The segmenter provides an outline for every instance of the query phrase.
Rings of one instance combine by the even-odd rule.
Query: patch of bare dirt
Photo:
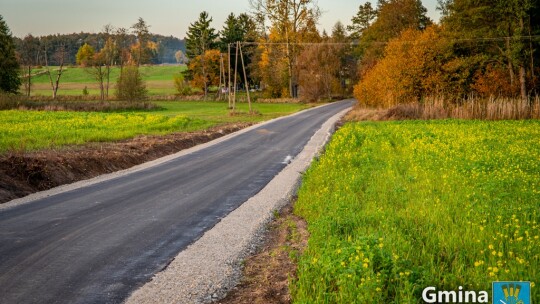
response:
[[[236,287],[223,299],[217,302],[221,304],[250,304],[291,303],[291,298],[288,286],[290,278],[296,277],[296,261],[307,245],[308,236],[307,226],[306,222],[302,219],[293,214],[291,204],[283,209],[270,226],[266,236],[266,240],[259,252],[257,254],[246,259],[244,268],[243,279],[241,283]]]
[[[46,150],[28,153],[13,153],[0,155],[0,204],[11,200],[25,196],[32,193],[49,189],[58,186],[129,168],[142,163],[157,159],[214,139],[239,130],[251,125],[250,123],[235,123],[212,128],[202,131],[172,134],[161,136],[140,136],[133,139],[109,143],[94,143],[81,146],[68,147],[57,150]]]

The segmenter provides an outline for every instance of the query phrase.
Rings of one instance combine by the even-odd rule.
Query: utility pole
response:
[[[242,44],[238,43],[238,46],[240,50],[240,54],[242,62],[242,65],[244,77],[245,85],[247,96],[249,107],[249,112],[251,115],[252,111],[252,107],[251,103],[249,87],[246,70],[245,67],[241,45]]]
[[[238,66],[238,55],[239,47],[238,49],[239,42],[236,42],[236,48],[235,65],[234,84],[234,95],[232,109],[234,113],[235,109],[236,101],[237,81],[237,71],[236,73]]]
[[[220,65],[219,78],[219,82],[217,94],[218,96],[218,100],[221,100],[222,92],[222,85],[223,77],[222,79],[223,60],[223,56],[224,55],[220,54]]]
[[[231,47],[229,42],[228,47],[228,81],[227,85],[228,91],[228,98],[229,110],[231,107],[231,99],[232,95],[231,88],[231,65],[230,61],[231,57]]]
[[[221,61],[222,71],[223,85],[222,90],[224,90],[226,86],[226,73],[225,66],[224,57],[223,55],[225,54],[222,54],[222,63]]]

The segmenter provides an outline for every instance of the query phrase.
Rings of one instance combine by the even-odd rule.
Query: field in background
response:
[[[163,109],[152,111],[124,111],[109,113],[98,112],[40,111],[22,111],[16,110],[0,111],[0,153],[8,151],[30,151],[45,148],[54,148],[74,144],[82,144],[88,142],[99,142],[125,139],[144,134],[160,134],[200,130],[220,124],[234,122],[257,122],[292,113],[308,107],[306,105],[296,104],[254,104],[254,108],[258,111],[259,115],[247,115],[248,109],[247,104],[238,104],[238,114],[231,116],[226,103],[214,102],[156,102]]]
[[[141,66],[141,73],[146,84],[150,95],[172,95],[177,93],[174,84],[173,77],[186,69],[186,65],[161,65],[159,66]],[[58,95],[82,95],[86,86],[90,95],[99,95],[99,87],[92,75],[88,73],[87,69],[79,67],[67,67],[63,73],[60,82]],[[32,96],[52,96],[48,75],[44,74],[45,69],[34,69],[32,73],[38,75],[32,78]],[[110,95],[114,95],[114,88],[120,71],[119,67],[113,67],[111,70],[110,82],[111,80]],[[51,67],[52,72],[58,67]],[[21,93],[25,89],[21,86]]]
[[[336,133],[323,156],[306,173],[294,211],[307,220],[310,237],[307,250],[299,261],[298,279],[291,284],[294,303],[420,303],[422,290],[429,286],[450,291],[462,286],[466,290],[485,290],[491,293],[491,281],[533,281],[532,299],[540,299],[538,284],[540,277],[540,161],[540,122],[536,121],[448,121],[371,122],[347,124]]]

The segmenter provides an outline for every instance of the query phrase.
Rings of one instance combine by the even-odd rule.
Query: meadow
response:
[[[9,151],[32,151],[47,148],[56,148],[67,145],[83,144],[89,142],[104,142],[132,138],[138,135],[149,134],[157,135],[175,132],[184,132],[200,130],[225,123],[242,122],[257,122],[292,113],[308,107],[306,105],[296,104],[253,104],[259,115],[248,115],[248,104],[238,104],[238,113],[230,116],[226,103],[220,102],[156,102],[160,109],[151,111],[86,112],[52,111],[26,111],[14,110],[0,111],[0,154]]]
[[[491,282],[496,281],[531,281],[533,302],[540,300],[538,285],[540,274],[540,121],[476,121],[442,120],[437,121],[381,122],[348,123],[335,134],[323,156],[313,164],[306,174],[295,207],[295,213],[306,219],[310,236],[307,249],[298,261],[298,278],[290,283],[294,303],[423,303],[421,294],[424,288],[432,286],[440,290],[457,291],[460,285],[464,290],[487,291],[491,296]]]
[[[142,66],[140,71],[144,81],[146,82],[148,91],[150,95],[173,95],[177,93],[174,84],[173,77],[186,69],[186,65],[154,65],[152,66]],[[99,86],[87,69],[80,67],[72,67],[68,66],[63,73],[60,82],[58,95],[71,95],[73,96],[82,95],[83,89],[86,87],[90,95],[99,95]],[[34,69],[32,73],[38,75],[32,78],[32,95],[37,96],[52,96],[48,75],[44,74],[45,68]],[[110,90],[110,94],[114,94],[114,88],[120,71],[120,67],[112,67],[110,79],[111,83]],[[55,70],[59,67],[50,67],[51,71]],[[20,91],[24,91],[23,87]]]

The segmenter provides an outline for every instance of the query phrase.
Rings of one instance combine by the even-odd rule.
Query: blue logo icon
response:
[[[530,282],[493,282],[493,304],[531,304],[531,291]]]

